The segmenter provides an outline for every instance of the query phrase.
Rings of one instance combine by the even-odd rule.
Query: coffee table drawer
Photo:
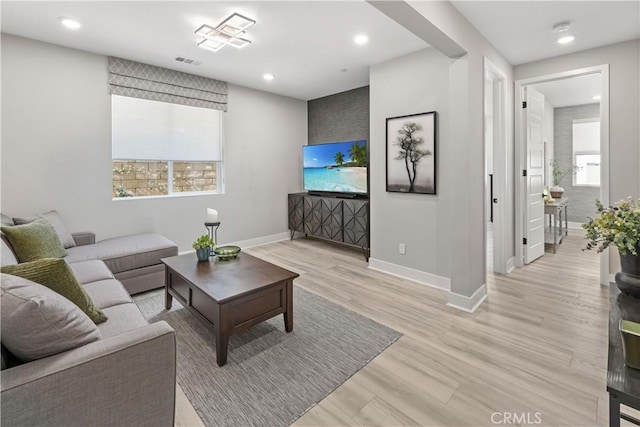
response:
[[[181,297],[183,298],[186,303],[189,303],[189,290],[190,286],[188,282],[178,275],[170,272],[171,276],[169,283],[171,289]]]
[[[232,315],[232,322],[233,326],[238,326],[244,323],[253,321],[266,315],[270,317],[285,311],[285,286],[277,286],[272,288],[263,290],[245,297],[239,298],[229,304],[229,308]]]

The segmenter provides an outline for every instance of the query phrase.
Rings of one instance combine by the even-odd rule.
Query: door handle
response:
[[[498,199],[497,198],[493,198],[492,202],[497,204],[498,203]]]

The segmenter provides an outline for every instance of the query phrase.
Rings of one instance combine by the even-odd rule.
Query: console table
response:
[[[292,240],[296,232],[304,233],[306,237],[310,236],[361,248],[365,257],[368,261],[369,253],[369,199],[345,199],[333,197],[311,195],[307,193],[293,193],[288,195],[288,225]]]
[[[621,336],[619,330],[619,323],[621,319],[628,320],[640,323],[640,300],[621,293],[615,282],[609,285],[609,299],[610,305],[609,328],[608,363],[607,378],[607,390],[609,394],[609,426],[614,427],[619,427],[621,418],[640,426],[640,420],[620,412],[620,403],[640,411],[640,370],[625,367]]]
[[[560,244],[564,236],[568,235],[568,223],[567,214],[568,198],[561,198],[560,200],[556,200],[552,203],[545,203],[544,208],[544,213],[549,215],[549,225],[545,230],[545,243],[553,245],[553,253],[556,253],[557,244]],[[564,218],[564,226],[563,223],[563,216]]]

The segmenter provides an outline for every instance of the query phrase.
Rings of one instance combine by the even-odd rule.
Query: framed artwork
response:
[[[436,194],[436,160],[437,126],[437,111],[388,118],[386,120],[386,191],[422,194]]]

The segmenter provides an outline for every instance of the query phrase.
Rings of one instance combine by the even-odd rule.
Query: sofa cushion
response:
[[[68,249],[67,262],[71,263],[88,260],[99,259],[105,262],[109,268],[114,274],[160,263],[161,258],[177,255],[177,246],[170,240],[160,234],[152,233],[142,234],[118,237],[101,241],[93,245],[73,247]]]
[[[82,261],[69,264],[69,266],[80,283],[83,285],[93,282],[115,278],[104,262],[97,260],[91,260],[89,261]]]
[[[97,307],[102,310],[115,305],[132,303],[133,301],[124,287],[118,280],[112,279],[97,281],[84,285],[83,288]]]
[[[31,280],[47,287],[68,299],[75,304],[96,323],[100,323],[106,321],[107,317],[95,306],[74,275],[72,270],[63,259],[49,258],[0,268],[0,272],[22,277]]]
[[[8,240],[16,256],[20,262],[29,262],[44,258],[61,258],[65,256],[66,252],[55,230],[49,223],[42,219],[38,219],[27,224],[0,228]]]
[[[75,247],[75,242],[71,234],[62,221],[57,211],[53,210],[38,215],[21,218],[12,218],[15,225],[27,224],[39,218],[43,219],[52,225],[64,247],[65,248]]]
[[[119,335],[125,332],[148,325],[147,321],[141,313],[136,304],[132,303],[120,304],[105,308],[104,313],[109,317],[109,321],[98,325],[98,328],[103,338],[107,338]]]
[[[14,265],[18,263],[18,261],[12,249],[9,244],[5,238],[4,233],[0,239],[0,266],[10,265]]]
[[[87,315],[71,302],[62,296],[44,286],[23,278],[1,274],[0,305],[2,343],[11,353],[23,361],[30,361],[76,348],[100,339],[101,335],[96,326]]]

